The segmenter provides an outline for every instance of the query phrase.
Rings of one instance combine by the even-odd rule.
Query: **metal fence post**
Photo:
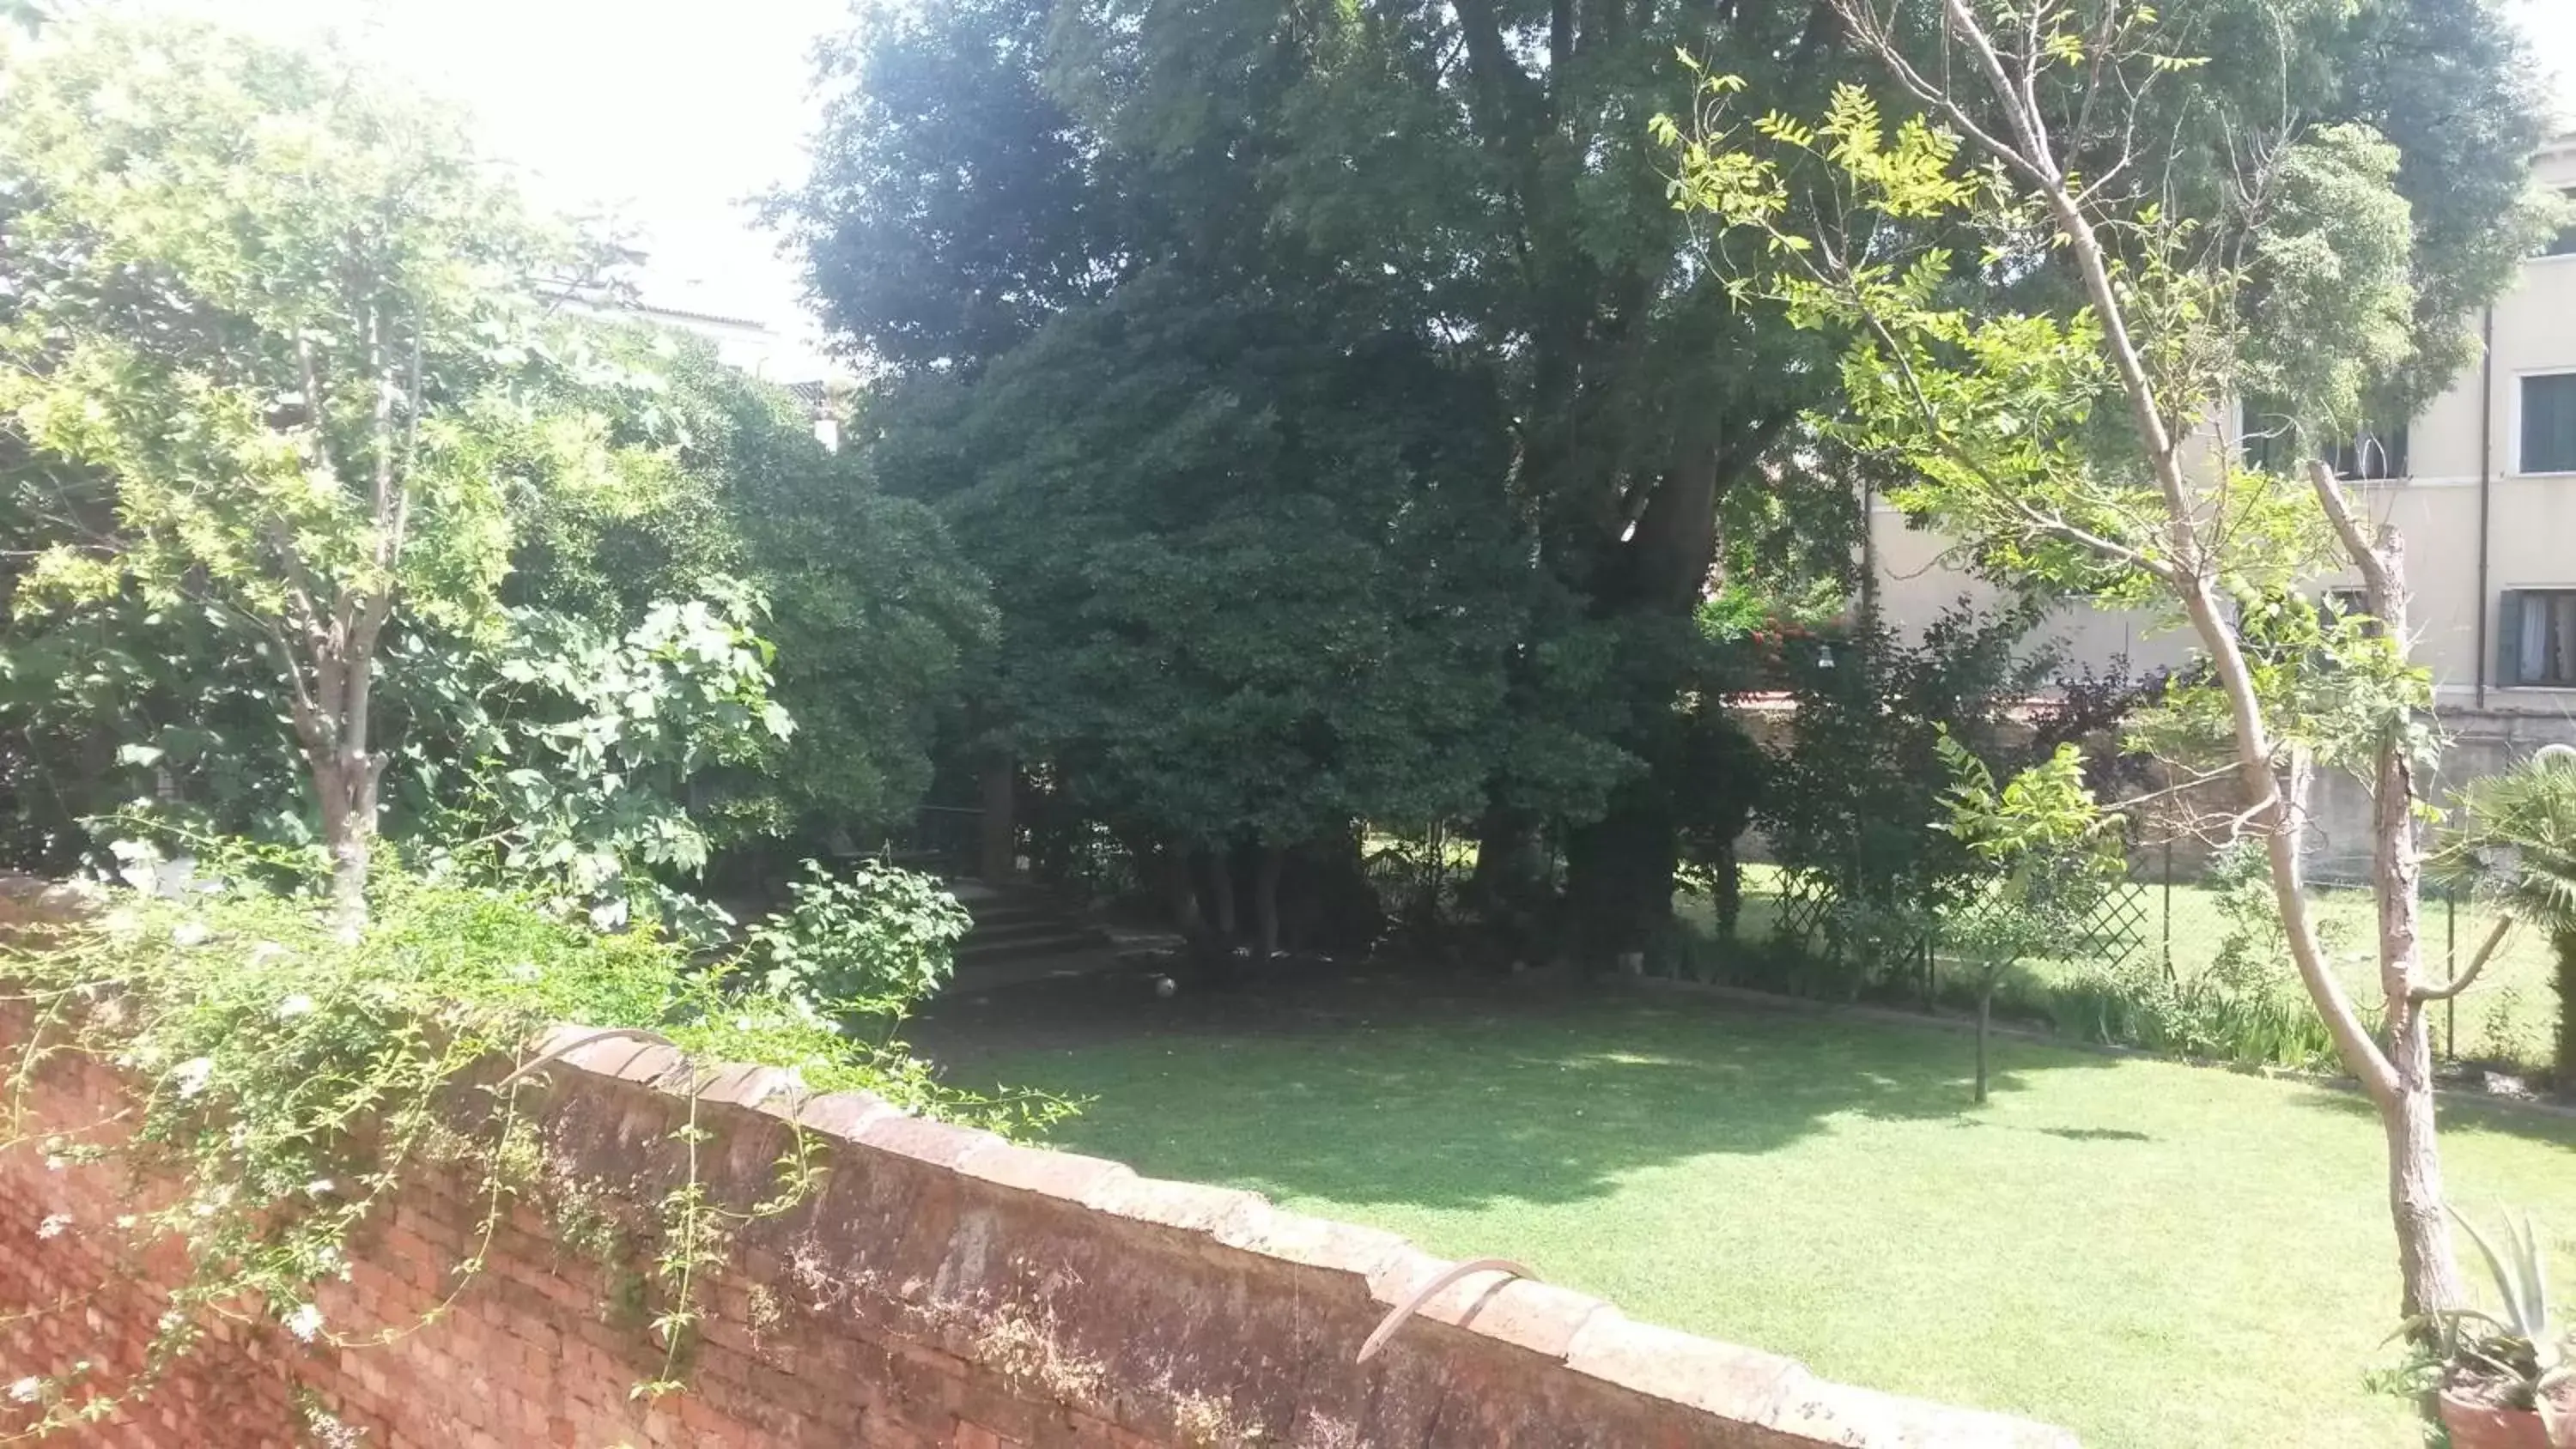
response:
[[[2163,966],[2169,981],[2174,978],[2172,943],[2173,921],[2173,842],[2169,835],[2162,843],[2161,851],[2162,895],[2162,934],[2161,945]]]
[[[2457,952],[2458,894],[2456,887],[2444,891],[2446,911],[2446,973],[2449,981],[2456,982],[2459,971]],[[2456,1044],[2456,994],[2444,998],[2446,1022],[2444,1055],[2447,1060],[2457,1061]]]

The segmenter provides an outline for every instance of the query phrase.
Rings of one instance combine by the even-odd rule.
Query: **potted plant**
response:
[[[2467,1308],[2425,1315],[2409,1325],[2425,1338],[2438,1374],[2436,1408],[2454,1449],[2576,1449],[2576,1400],[2567,1392],[2576,1379],[2566,1337],[2553,1322],[2543,1256],[2536,1231],[2526,1215],[2518,1235],[2508,1221],[2501,1249],[2455,1212],[2492,1274],[2502,1308],[2496,1313]]]

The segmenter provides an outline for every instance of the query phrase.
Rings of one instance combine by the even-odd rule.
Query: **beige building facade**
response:
[[[2526,263],[2515,286],[2478,320],[2485,344],[2478,359],[2419,416],[2362,443],[2342,458],[2357,504],[2400,530],[2406,543],[2415,657],[2434,672],[2442,718],[2457,740],[2450,772],[2477,773],[2549,740],[2576,740],[2576,230]],[[1964,595],[1987,603],[1995,591],[1948,566],[1948,541],[1916,529],[1881,502],[1872,507],[1869,547],[1880,605],[1888,620],[1915,631]],[[2133,672],[2186,664],[2193,641],[2147,616],[2078,605],[2062,606],[2043,629],[2071,661],[2101,668],[2123,659]],[[2534,171],[2543,182],[2576,193],[2576,135],[2569,135],[2537,156]],[[2327,576],[2316,581],[2322,593],[2354,582]]]

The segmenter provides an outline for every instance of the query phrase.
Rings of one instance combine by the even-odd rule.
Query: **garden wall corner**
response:
[[[322,1297],[326,1326],[351,1334],[412,1323],[454,1293],[434,1321],[387,1344],[301,1343],[274,1323],[226,1321],[158,1387],[82,1436],[109,1445],[360,1443],[370,1446],[861,1446],[865,1449],[1123,1449],[1231,1445],[1436,1449],[1595,1445],[1663,1449],[2070,1449],[2063,1430],[1824,1382],[1790,1359],[1630,1321],[1608,1304],[1541,1282],[1480,1271],[1432,1295],[1365,1365],[1356,1353],[1389,1312],[1450,1267],[1387,1232],[1283,1211],[1253,1193],[1142,1177],[1116,1162],[1016,1145],[986,1133],[915,1118],[863,1094],[804,1095],[788,1073],[752,1066],[695,1069],[667,1046],[561,1027],[530,1096],[560,1181],[587,1185],[598,1221],[640,1223],[685,1172],[681,1127],[700,1127],[698,1179],[721,1201],[764,1198],[800,1132],[820,1179],[789,1210],[732,1233],[677,1394],[647,1401],[630,1391],[663,1371],[648,1250],[570,1231],[563,1216],[518,1203],[492,1221],[463,1181],[421,1180],[356,1241],[349,1277]],[[130,1369],[163,1308],[153,1262],[128,1263],[103,1225],[150,1185],[114,1181],[112,1167],[50,1164],[33,1138],[0,1149],[0,1308],[36,1311],[0,1327],[5,1376],[59,1372],[83,1356],[104,1388]],[[93,1122],[113,1109],[126,1085],[103,1063],[64,1057],[39,1070],[30,1102],[41,1127]],[[24,1013],[0,1019],[0,1040],[25,1040]],[[0,892],[0,911],[34,906],[31,895]],[[470,1256],[485,1267],[462,1281],[453,1267]]]

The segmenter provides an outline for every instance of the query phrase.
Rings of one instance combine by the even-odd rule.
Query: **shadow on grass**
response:
[[[1271,1002],[1266,1028],[1230,1029],[1154,1016],[1147,1002],[1134,1031],[1065,1033],[1062,995],[1036,1030],[1011,1039],[996,1019],[951,1015],[917,1035],[937,1060],[973,1063],[957,1080],[1006,1082],[1095,1098],[1083,1115],[1055,1130],[1057,1145],[1120,1159],[1147,1173],[1357,1203],[1474,1208],[1503,1198],[1550,1204],[1603,1196],[1628,1172],[1710,1154],[1760,1155],[1790,1145],[1838,1117],[1978,1124],[1968,1093],[1974,1048],[1956,1032],[1729,1008],[1711,1002],[1578,993],[1427,999],[1362,991]],[[2113,1066],[2101,1056],[2012,1043],[1997,1048],[1994,1093],[2023,1091],[2029,1074]],[[2141,1141],[2144,1135],[2104,1129],[2055,1135]],[[977,1034],[1001,1050],[971,1050]]]
[[[2576,1149],[2576,1117],[2563,1106],[2516,1103],[2507,1099],[2483,1100],[2461,1091],[2446,1091],[2438,1106],[2439,1124],[2444,1133],[2461,1130],[2498,1132],[2565,1148]],[[2364,1120],[2376,1126],[2380,1120],[2375,1105],[2356,1086],[2319,1084],[2295,1098],[2311,1109]]]
[[[2036,1129],[2040,1134],[2071,1141],[2109,1141],[2150,1142],[2158,1140],[2150,1134],[2127,1129],[2105,1128],[2070,1128],[2055,1127]]]

